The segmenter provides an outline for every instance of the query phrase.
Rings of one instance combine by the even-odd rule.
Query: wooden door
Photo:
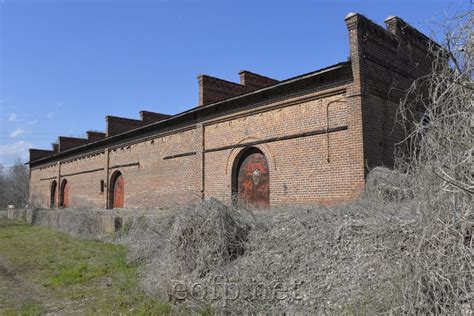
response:
[[[57,200],[58,195],[57,182],[55,181],[53,181],[51,186],[50,207],[52,208],[57,207]]]
[[[66,208],[69,207],[70,203],[69,190],[70,190],[69,186],[70,187],[67,181],[66,180],[63,184],[62,195],[62,207]]]
[[[269,207],[270,203],[269,188],[269,171],[267,159],[263,153],[256,149],[251,149],[241,157],[237,174],[237,200],[239,204],[247,206],[260,207]]]
[[[124,206],[124,179],[123,175],[119,174],[115,179],[113,187],[113,203],[112,208],[123,208]]]

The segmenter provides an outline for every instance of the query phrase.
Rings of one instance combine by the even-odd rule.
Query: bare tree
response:
[[[5,207],[9,205],[13,205],[17,207],[23,207],[28,204],[29,180],[29,174],[28,167],[21,162],[21,160],[17,160],[13,166],[9,168],[2,168],[0,175],[0,207]]]

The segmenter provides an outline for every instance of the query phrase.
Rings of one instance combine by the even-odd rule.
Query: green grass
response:
[[[126,263],[126,250],[123,246],[95,241],[82,240],[42,227],[33,226],[0,218],[0,268],[8,269],[10,277],[9,285],[0,286],[0,314],[13,315],[35,315],[51,312],[62,313],[71,312],[77,314],[165,315],[173,313],[172,306],[144,295],[138,288],[137,267]],[[0,282],[6,282],[2,278],[0,274]]]
[[[7,308],[2,311],[0,308],[0,312],[1,310],[3,315],[8,316],[15,316],[22,315],[20,316],[26,315],[24,316],[35,315],[41,315],[45,313],[46,311],[40,306],[32,304],[27,304],[22,306],[18,309],[14,308]]]

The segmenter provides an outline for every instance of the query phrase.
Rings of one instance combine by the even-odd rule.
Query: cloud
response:
[[[28,121],[27,124],[30,125],[36,125],[38,122],[38,120],[30,120],[32,121]]]
[[[48,112],[46,116],[48,119],[54,119],[55,117],[55,112]]]
[[[29,153],[28,149],[32,147],[32,143],[23,141],[2,145],[0,145],[0,164],[9,164],[15,161],[19,158],[23,161],[28,161]]]
[[[8,116],[8,121],[12,122],[16,122],[18,121],[17,114],[15,113],[10,113],[9,118]]]
[[[22,129],[20,128],[18,129],[17,129],[11,132],[10,134],[10,138],[15,138],[25,133],[26,132]]]

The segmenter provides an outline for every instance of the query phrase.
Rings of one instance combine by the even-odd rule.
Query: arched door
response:
[[[50,200],[50,208],[58,207],[57,206],[57,199],[58,195],[57,184],[56,180],[53,180],[51,185]]]
[[[270,204],[270,190],[269,186],[270,182],[268,162],[264,154],[258,148],[250,148],[246,150],[238,157],[236,159],[233,177],[233,189],[237,204],[241,205],[267,208]]]
[[[61,184],[61,191],[60,206],[64,208],[65,208],[69,207],[70,203],[69,192],[69,185],[66,179],[64,179]]]
[[[110,207],[113,208],[123,208],[124,206],[124,191],[125,181],[123,176],[120,172],[116,172],[112,177],[112,182],[111,180],[112,186],[111,185]]]

